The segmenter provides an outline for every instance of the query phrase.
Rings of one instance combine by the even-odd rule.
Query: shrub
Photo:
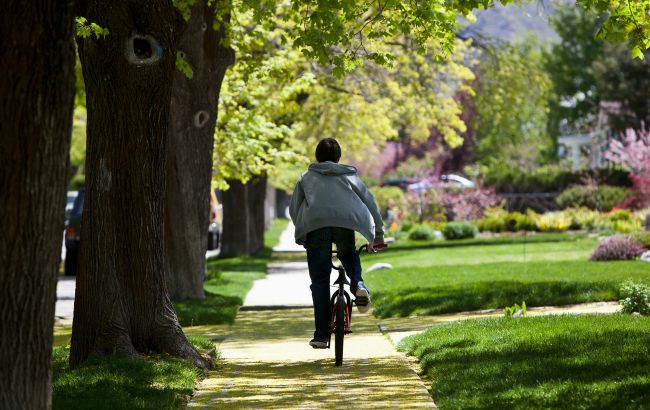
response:
[[[444,237],[449,240],[456,239],[464,239],[471,238],[475,237],[478,231],[475,225],[471,223],[467,222],[449,222],[445,227],[443,231]]]
[[[562,212],[550,212],[542,215],[537,219],[536,224],[539,231],[546,232],[560,232],[568,230],[571,225],[571,218],[566,214]]]
[[[578,185],[564,190],[556,199],[557,204],[563,209],[571,207],[585,207],[589,209],[596,210],[609,211],[624,200],[629,194],[628,188],[604,185]]]
[[[522,316],[526,316],[527,314],[526,304],[525,301],[522,301],[522,305],[516,304],[512,306],[506,306],[504,309],[504,316],[510,318]]]
[[[620,302],[623,306],[623,313],[634,313],[636,312],[643,315],[650,315],[650,286],[642,284],[638,284],[628,281],[621,285],[619,292],[622,298]]]
[[[633,209],[641,209],[650,205],[650,176],[638,175],[631,175],[632,183],[631,190],[633,193],[618,205],[620,208]]]
[[[380,187],[378,186],[374,186],[369,189],[374,196],[375,200],[383,214],[389,200],[393,202],[395,205],[401,209],[406,209],[406,202],[404,193],[399,187],[391,186]]]
[[[414,240],[430,240],[435,238],[435,234],[433,229],[426,225],[417,225],[410,231],[409,235],[409,239]]]
[[[617,210],[605,215],[605,227],[619,233],[631,233],[640,230],[642,226],[642,220],[638,218],[635,214],[628,210]]]
[[[626,235],[615,235],[605,239],[599,243],[589,260],[595,261],[618,260],[623,260],[634,259],[641,255],[644,251],[644,249],[637,241]]]
[[[567,216],[571,219],[571,224],[569,229],[575,230],[580,229],[592,230],[596,228],[601,218],[599,213],[584,207],[580,208],[568,209],[564,211]]]
[[[608,219],[609,219],[614,222],[621,221],[632,221],[634,216],[632,212],[628,210],[622,210],[618,209],[620,210],[615,210],[608,214]]]
[[[409,219],[407,219],[403,221],[401,227],[401,231],[405,232],[409,232],[414,226],[415,225],[413,221]]]
[[[495,164],[490,167],[485,175],[485,184],[494,187],[497,193],[521,193],[544,192],[560,192],[572,185],[580,184],[585,179],[594,178],[606,185],[621,186],[631,186],[629,172],[621,169],[611,169],[574,171],[555,165],[549,165],[532,170],[522,172],[521,168],[505,164]]]
[[[506,230],[516,232],[525,230],[530,231],[537,230],[537,225],[535,221],[531,216],[517,212],[513,212],[506,215],[504,219],[504,222]]]
[[[647,249],[650,249],[650,232],[644,231],[639,231],[641,232],[636,232],[631,235],[632,239],[636,240],[642,246]]]
[[[496,216],[489,216],[477,221],[477,228],[482,232],[502,232],[506,230],[506,225],[503,218]]]

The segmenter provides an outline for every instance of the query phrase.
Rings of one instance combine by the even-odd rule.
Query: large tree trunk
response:
[[[223,192],[223,237],[221,247],[221,255],[228,256],[253,253],[262,249],[264,245],[264,205],[267,182],[267,176],[263,175],[254,178],[245,184],[238,181],[228,181],[230,188]]]
[[[174,75],[171,103],[171,121],[169,130],[167,180],[167,189],[165,197],[165,229],[167,285],[173,300],[204,299],[203,282],[206,266],[207,237],[209,221],[211,176],[214,134],[219,92],[226,69],[234,60],[234,53],[230,47],[224,47],[226,15],[219,29],[215,31],[216,1],[209,5],[207,0],[197,0],[192,7],[187,29],[180,40],[179,49],[193,69],[193,76],[189,79],[177,69]]]
[[[71,366],[83,362],[92,354],[116,354],[136,356],[150,352],[164,352],[188,359],[203,369],[210,365],[187,340],[179,324],[166,289],[163,224],[166,154],[172,79],[175,68],[176,43],[182,21],[170,0],[121,0],[109,1],[91,0],[81,14],[111,31],[104,39],[87,38],[78,42],[86,89],[88,117],[87,131],[86,192],[82,224],[80,257],[77,281],[70,359]]]
[[[46,409],[51,407],[51,359],[56,283],[63,226],[66,182],[68,170],[74,91],[73,9],[71,1],[42,1],[8,0],[0,14],[0,60],[3,66],[0,84],[0,224],[2,231],[0,238],[0,407],[11,409]]]

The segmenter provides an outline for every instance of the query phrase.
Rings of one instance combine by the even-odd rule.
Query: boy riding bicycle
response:
[[[372,250],[372,244],[384,243],[383,224],[379,210],[372,195],[358,176],[355,167],[338,163],[341,156],[341,149],[337,141],[331,138],[325,138],[319,142],[315,154],[317,163],[311,164],[308,170],[299,179],[294,190],[290,206],[290,215],[296,228],[295,233],[296,242],[306,247],[311,286],[316,330],[310,344],[314,348],[327,348],[331,319],[329,281],[331,269],[332,243],[336,244],[338,257],[350,278],[351,292],[356,298],[355,303],[361,313],[367,312],[370,304],[370,294],[362,279],[360,260],[355,248],[355,231],[360,232],[368,241],[368,250]]]

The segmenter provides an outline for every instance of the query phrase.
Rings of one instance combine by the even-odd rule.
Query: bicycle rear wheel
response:
[[[335,344],[335,366],[342,366],[343,352],[343,347],[346,324],[345,325],[346,309],[346,302],[344,296],[340,295],[337,299],[336,319]]]

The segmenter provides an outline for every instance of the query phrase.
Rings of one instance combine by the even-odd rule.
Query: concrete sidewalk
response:
[[[254,408],[277,409],[364,408],[436,408],[428,391],[403,354],[396,352],[389,340],[380,333],[377,320],[369,314],[360,315],[355,309],[352,316],[352,334],[345,338],[343,367],[334,367],[334,349],[314,349],[307,345],[313,334],[314,324],[309,277],[306,262],[269,263],[267,277],[255,282],[244,303],[228,336],[219,347],[222,360],[218,369],[210,373],[198,387],[189,408]],[[287,241],[293,242],[293,224],[283,232],[281,243],[275,249],[291,249]]]
[[[281,233],[278,244],[273,248],[273,251],[281,253],[284,252],[305,252],[305,248],[303,246],[296,244],[295,239],[295,226],[290,219],[289,222],[285,230]]]
[[[352,328],[354,333],[345,338],[344,360],[343,367],[334,367],[334,349],[312,349],[308,344],[313,331],[313,311],[309,309],[246,311],[240,312],[228,338],[220,346],[223,364],[202,381],[188,408],[253,408],[276,409],[365,408],[436,408],[425,386],[403,355],[395,351],[390,342],[379,333],[376,320],[370,315],[353,314]]]
[[[267,277],[255,281],[244,302],[243,309],[264,307],[268,308],[293,307],[311,307],[312,303],[310,285],[310,280],[306,262],[287,262],[285,263],[274,263],[267,265]]]
[[[59,277],[57,281],[57,287],[55,309],[55,322],[63,324],[71,323],[73,316],[76,281],[75,277]]]

